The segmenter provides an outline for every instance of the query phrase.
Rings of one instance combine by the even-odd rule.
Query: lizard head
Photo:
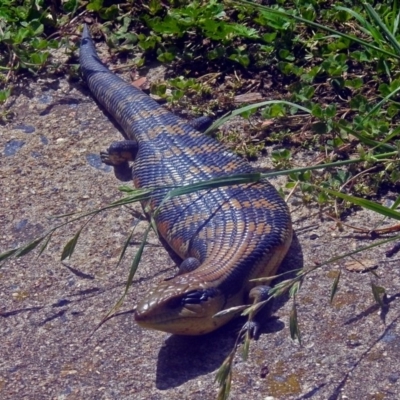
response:
[[[210,332],[221,326],[230,320],[234,316],[230,315],[223,317],[213,318],[214,315],[226,307],[227,300],[224,294],[216,287],[210,287],[210,284],[203,283],[192,279],[191,273],[188,273],[163,282],[156,287],[150,290],[143,301],[138,304],[135,314],[135,320],[142,327],[164,331],[170,333],[184,335],[198,335]]]

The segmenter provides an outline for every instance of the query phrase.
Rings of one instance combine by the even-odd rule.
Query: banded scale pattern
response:
[[[247,302],[248,293],[252,287],[248,280],[258,277],[274,275],[291,242],[292,232],[290,216],[286,204],[266,179],[257,183],[238,185],[201,191],[171,199],[163,205],[156,219],[157,228],[163,244],[182,262],[180,272],[177,276],[150,289],[146,297],[137,307],[135,319],[142,326],[173,333],[193,335],[207,333],[226,323],[232,316],[213,318],[214,314],[224,309]],[[137,144],[137,153],[132,167],[134,185],[138,188],[152,188],[160,186],[179,186],[234,174],[255,172],[253,168],[244,160],[228,151],[223,145],[199,132],[183,120],[164,109],[141,91],[113,74],[99,59],[86,25],[83,31],[80,53],[81,72],[94,97],[114,118],[122,128],[128,140],[134,140]],[[169,189],[164,188],[156,190],[149,204],[142,204],[151,214],[158,206]],[[194,261],[196,268],[185,268]]]

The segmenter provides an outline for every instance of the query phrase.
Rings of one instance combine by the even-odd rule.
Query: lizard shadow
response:
[[[156,374],[156,387],[160,390],[166,390],[180,385],[190,380],[217,370],[234,347],[237,337],[239,331],[245,322],[245,318],[237,318],[226,325],[215,331],[205,335],[199,336],[184,336],[172,335],[165,341],[165,345],[159,351]],[[303,267],[303,255],[300,244],[296,235],[294,235],[291,246],[279,269],[279,273],[285,273],[283,277],[277,278],[274,283],[294,277],[293,271]],[[264,335],[280,331],[285,328],[285,324],[277,318],[272,318],[263,328],[261,334]],[[277,299],[274,303],[273,308],[273,312],[279,309],[289,300],[289,296],[286,294]]]

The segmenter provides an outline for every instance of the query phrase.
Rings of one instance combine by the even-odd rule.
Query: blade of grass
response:
[[[11,257],[16,253],[17,253],[19,249],[18,248],[16,249],[8,250],[0,254],[0,262],[1,262]]]
[[[133,228],[125,241],[124,245],[121,251],[120,256],[117,263],[116,268],[118,268],[125,254],[130,242],[136,227],[139,221],[138,220],[136,224]]]
[[[229,112],[224,115],[220,118],[215,121],[205,132],[206,135],[214,131],[226,122],[230,120],[230,119],[243,113],[249,111],[273,104],[285,104],[291,107],[293,107],[303,111],[306,113],[311,114],[311,110],[303,106],[288,101],[280,100],[271,100],[249,105]]]
[[[121,300],[124,298],[127,293],[132,283],[135,274],[139,265],[147,239],[149,233],[152,228],[151,224],[149,224],[145,231],[143,235],[142,241],[138,249],[132,262],[129,274],[126,285],[124,294]]]
[[[54,232],[54,230],[51,230],[48,235],[47,238],[47,239],[43,245],[42,246],[38,254],[38,257],[42,256],[41,255],[47,247],[51,239]]]
[[[360,142],[368,146],[370,146],[376,148],[381,148],[388,151],[393,151],[393,152],[397,149],[395,147],[390,145],[383,142],[379,142],[364,136],[361,133],[354,130],[346,126],[341,123],[337,124],[338,129],[342,129],[348,133],[349,133],[355,137],[360,140]],[[391,155],[395,155],[394,153],[391,153]]]
[[[315,186],[315,187],[328,193],[334,196],[350,202],[351,203],[362,207],[363,208],[368,209],[377,213],[396,220],[400,220],[400,213],[390,208],[381,205],[372,201],[366,199],[360,198],[353,196],[340,192],[326,188],[323,188]]]
[[[36,239],[35,239],[17,250],[15,256],[18,258],[23,256],[29,253],[35,249],[47,236],[47,234],[46,234],[42,236]]]
[[[98,214],[94,214],[86,221],[84,223],[80,229],[75,234],[72,239],[70,239],[64,247],[61,257],[61,261],[65,260],[68,256],[70,259],[74,251],[78,240],[82,231],[87,225],[94,217],[94,216]]]
[[[377,24],[392,46],[397,52],[400,56],[400,46],[395,36],[389,31],[387,27],[382,21],[379,16],[371,5],[364,1],[361,1],[362,4],[367,11],[371,19],[373,19],[375,22]]]
[[[289,324],[290,334],[293,341],[297,338],[297,339],[300,345],[301,345],[301,336],[300,329],[298,324],[297,309],[296,304],[295,297],[293,297],[293,303],[291,313],[290,311]]]
[[[260,180],[262,174],[257,172],[252,173],[240,174],[219,178],[211,179],[207,181],[187,185],[170,190],[165,197],[165,201],[177,196],[188,194],[202,190],[206,190],[214,188],[218,188],[223,186],[227,186],[241,184],[252,183],[256,182]]]
[[[337,6],[336,5],[335,10],[344,11],[351,15],[361,24],[360,28],[365,34],[369,35],[379,43],[383,42],[384,38],[379,31],[360,14],[353,10],[349,8],[341,6]]]
[[[133,279],[138,267],[149,232],[152,226],[149,224],[143,236],[142,241],[139,247],[132,262],[128,278],[126,284],[124,292],[115,305],[111,308],[94,329],[86,340],[86,343],[94,334],[107,319],[111,317],[111,315],[117,311],[123,303],[124,300],[132,283]]]
[[[332,285],[330,297],[330,303],[332,303],[337,292],[338,288],[339,281],[341,276],[341,271],[340,269]]]
[[[395,96],[400,90],[400,87],[394,90],[386,96],[372,108],[369,112],[365,117],[365,119],[368,119],[375,114],[375,112],[380,110],[381,106],[391,98]]]

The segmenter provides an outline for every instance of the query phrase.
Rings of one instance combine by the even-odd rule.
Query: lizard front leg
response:
[[[100,152],[101,161],[108,165],[113,166],[116,178],[124,182],[129,181],[133,179],[132,173],[132,169],[129,163],[135,160],[138,150],[138,143],[133,140],[126,140],[112,143],[110,147],[106,151]]]

